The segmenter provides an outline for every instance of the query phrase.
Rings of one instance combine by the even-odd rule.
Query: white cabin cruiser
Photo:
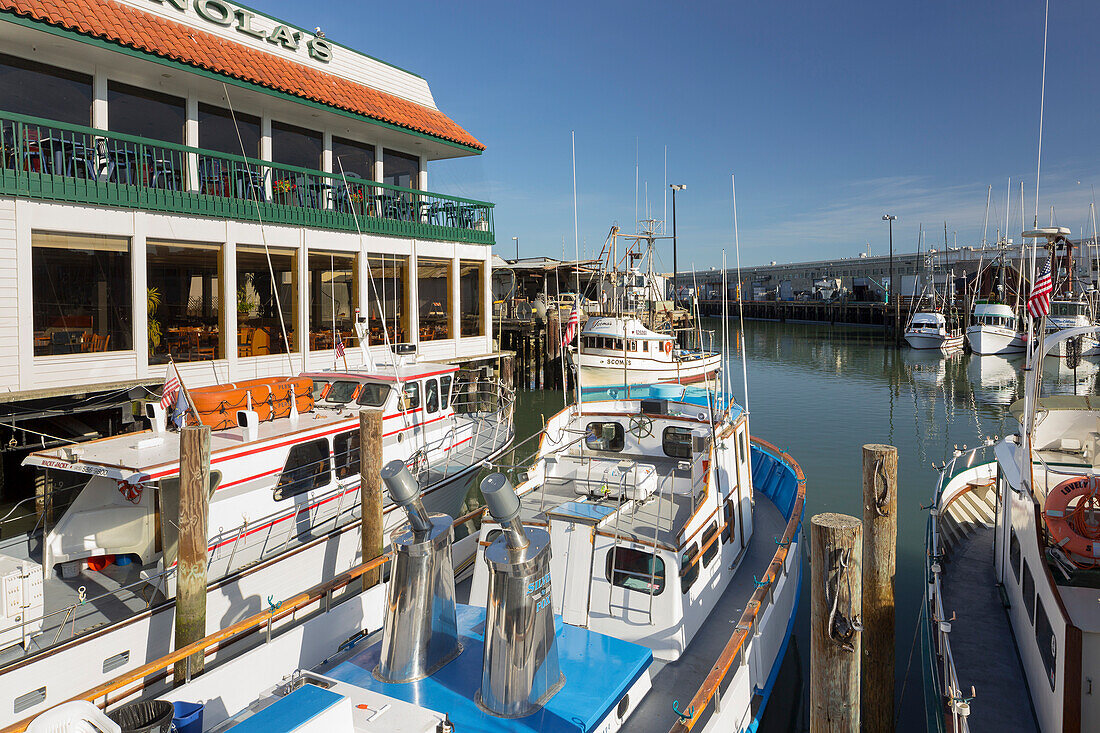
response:
[[[1095,323],[1091,303],[1085,298],[1063,297],[1052,298],[1050,312],[1046,317],[1046,333],[1049,334],[1066,329],[1087,327]],[[1097,339],[1093,337],[1080,336],[1075,339],[1059,340],[1048,356],[1059,358],[1065,358],[1075,351],[1079,356],[1094,355],[1100,352]]]
[[[972,352],[979,355],[1000,355],[1016,353],[1023,353],[1026,347],[1027,335],[1019,326],[1019,320],[1011,307],[1001,303],[977,302],[974,307],[971,324],[966,330],[966,340]]]
[[[204,675],[174,688],[143,678],[137,688],[142,698],[205,706],[199,731],[278,732],[313,730],[352,733],[467,731],[612,731],[755,730],[770,695],[795,619],[801,579],[801,533],[806,481],[792,458],[761,440],[749,439],[747,415],[737,406],[701,389],[660,384],[620,399],[603,399],[568,408],[548,421],[535,466],[515,490],[501,473],[481,483],[492,518],[482,526],[473,580],[454,588],[449,517],[425,513],[399,466],[382,471],[392,499],[408,509],[409,521],[391,536],[394,553],[385,599],[379,585],[300,624],[301,633],[281,633],[221,664],[208,662]],[[79,696],[87,700],[133,682],[131,675]]]
[[[383,457],[407,462],[423,488],[424,502],[432,510],[457,515],[482,461],[497,458],[513,442],[512,397],[508,389],[476,394],[457,382],[457,366],[425,362],[409,363],[399,360],[371,371],[308,373],[293,379],[268,379],[192,390],[190,397],[204,423],[210,424],[211,484],[208,520],[208,629],[214,631],[258,610],[264,597],[284,597],[355,565],[359,552],[359,409],[365,407],[384,410]],[[0,542],[0,568],[20,568],[26,602],[22,614],[0,614],[0,725],[64,699],[104,679],[109,672],[134,668],[169,651],[174,612],[174,558],[180,440],[168,427],[159,403],[147,404],[152,429],[31,454],[24,463],[85,481],[76,498],[47,530]],[[385,507],[387,529],[400,524],[394,506]]]
[[[911,348],[938,350],[944,352],[954,351],[962,348],[964,344],[964,335],[957,329],[948,329],[946,320],[943,314],[939,312],[919,312],[914,314],[904,334],[904,338]]]
[[[671,336],[653,331],[645,327],[640,320],[630,317],[601,317],[588,319],[581,330],[579,351],[575,346],[569,348],[570,359],[581,371],[581,380],[586,386],[648,384],[660,382],[674,382],[682,384],[700,381],[712,375],[720,368],[721,355],[715,351],[680,349]]]

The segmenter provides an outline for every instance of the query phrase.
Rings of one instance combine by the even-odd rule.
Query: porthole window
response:
[[[665,568],[664,561],[654,554],[626,547],[617,547],[608,551],[605,564],[605,576],[612,585],[651,595],[659,595],[665,588]]]
[[[694,543],[684,551],[681,556],[681,566],[680,571],[681,587],[682,593],[687,593],[690,588],[698,577],[699,573],[699,563],[694,561],[699,552],[697,544]]]
[[[591,450],[619,452],[625,448],[625,430],[619,422],[592,422],[587,424],[585,439],[585,446]]]
[[[670,457],[682,459],[690,459],[692,456],[692,434],[690,429],[678,427],[669,427],[664,429],[662,436],[662,444],[665,455]]]

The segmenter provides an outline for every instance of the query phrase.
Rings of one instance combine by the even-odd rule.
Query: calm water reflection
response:
[[[751,432],[787,450],[801,465],[807,478],[807,517],[827,510],[861,516],[861,446],[866,443],[889,443],[899,450],[899,532],[897,562],[897,689],[901,731],[924,730],[920,649],[916,649],[905,680],[922,589],[923,532],[927,513],[920,507],[929,501],[936,477],[930,463],[946,460],[955,446],[971,446],[1013,430],[1007,407],[1022,394],[1022,357],[981,357],[959,354],[949,357],[890,346],[877,329],[823,325],[750,322],[746,329]],[[809,666],[809,577],[806,572],[795,634],[761,731],[805,731]],[[1050,358],[1044,366],[1047,393],[1096,393],[1100,367],[1086,361],[1075,372]],[[562,408],[562,392],[521,392],[516,427],[520,439],[541,427],[540,414],[548,417]],[[739,354],[731,380],[738,399],[744,395]],[[713,320],[703,326],[719,330]]]

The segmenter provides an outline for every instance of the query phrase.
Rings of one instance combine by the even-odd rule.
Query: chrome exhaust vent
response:
[[[565,681],[559,667],[551,595],[550,572],[550,535],[543,529],[523,526],[519,518],[520,503],[511,484],[502,473],[489,475],[480,485],[490,513],[503,529],[502,535],[485,550],[484,557],[489,567],[482,682],[476,701],[484,710],[498,717],[515,718],[527,716],[537,711],[561,688]]]
[[[409,521],[394,531],[390,538],[394,557],[387,595],[380,661],[374,673],[379,680],[393,683],[410,682],[430,675],[456,657],[461,651],[457,632],[453,562],[451,552],[453,519],[443,514],[428,515],[421,501],[419,485],[402,460],[393,460],[382,469],[381,476],[392,501],[406,511]]]

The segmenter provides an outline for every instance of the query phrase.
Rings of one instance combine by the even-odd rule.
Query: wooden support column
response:
[[[383,409],[361,409],[360,416],[361,515],[361,560],[367,562],[381,555],[384,547],[381,472],[383,465],[382,461]],[[381,567],[365,572],[362,582],[364,591],[381,582]]]
[[[863,512],[863,537],[862,616],[864,623],[862,654],[861,719],[866,730],[892,730],[894,722],[895,642],[895,578],[897,523],[897,448],[887,445],[867,444],[862,450]]]
[[[514,389],[514,354],[505,354],[501,359],[501,380],[504,386],[509,389]]]
[[[862,527],[859,520],[850,516],[826,512],[811,517],[811,648],[810,733],[860,733],[860,704],[861,635],[852,625],[861,608],[862,548]],[[835,597],[837,612],[832,614]],[[834,619],[830,629],[830,616]]]
[[[180,434],[179,532],[176,576],[177,580],[175,615],[175,648],[180,649],[203,638],[206,634],[207,570],[207,527],[210,462],[210,427],[203,425],[182,427]],[[174,682],[179,684],[202,672],[204,667],[204,653],[200,651],[174,664]]]

